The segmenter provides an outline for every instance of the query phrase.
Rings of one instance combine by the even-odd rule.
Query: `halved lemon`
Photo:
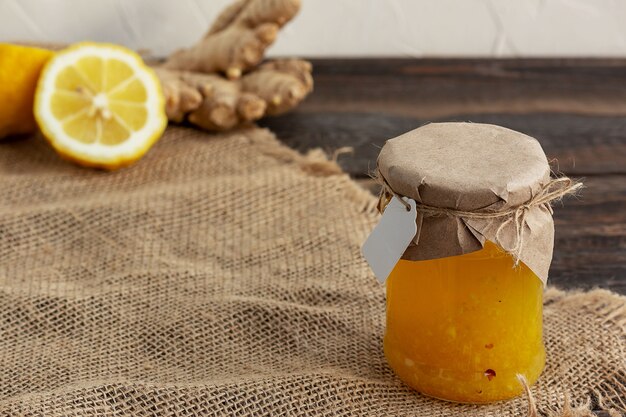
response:
[[[142,157],[161,136],[167,124],[163,94],[158,79],[152,70],[146,66],[140,56],[125,48],[112,44],[79,43],[56,54],[44,67],[37,86],[34,108],[35,117],[43,134],[60,155],[81,165],[107,169],[114,169],[128,165]]]

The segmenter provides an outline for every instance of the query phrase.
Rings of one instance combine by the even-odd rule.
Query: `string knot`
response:
[[[552,214],[551,203],[560,200],[567,195],[574,194],[583,187],[582,183],[566,177],[553,178],[539,189],[529,200],[516,206],[504,207],[499,210],[490,209],[462,210],[434,206],[416,201],[416,211],[424,217],[445,216],[455,217],[463,219],[504,219],[496,231],[496,239],[501,246],[500,234],[513,222],[515,230],[513,246],[502,248],[511,254],[515,261],[515,265],[519,264],[524,244],[524,230],[528,213],[534,208],[545,208]],[[382,213],[384,206],[388,203],[392,196],[396,196],[409,211],[411,206],[405,201],[403,196],[394,191],[378,169],[375,178],[381,185],[378,208]]]

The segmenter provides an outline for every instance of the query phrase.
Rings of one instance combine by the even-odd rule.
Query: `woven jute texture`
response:
[[[10,416],[89,416],[93,415],[164,416],[522,416],[528,413],[527,397],[487,406],[457,405],[427,398],[407,389],[387,366],[382,352],[385,294],[361,257],[359,247],[377,220],[374,197],[362,190],[318,151],[304,157],[280,145],[270,132],[255,128],[222,135],[209,135],[185,128],[172,128],[144,159],[130,169],[109,173],[78,168],[58,159],[40,137],[0,143],[0,414]],[[549,364],[532,392],[541,414],[560,411],[569,394],[571,409],[603,408],[615,415],[626,409],[624,349],[625,299],[609,292],[565,293],[550,288],[546,293],[545,330]]]

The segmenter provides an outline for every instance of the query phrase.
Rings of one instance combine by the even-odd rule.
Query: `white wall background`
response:
[[[626,56],[626,0],[303,0],[303,7],[299,16],[290,24],[270,51],[270,55],[330,56]],[[206,30],[214,17],[231,0],[0,0],[0,41],[21,40],[63,42],[90,40],[116,42],[138,49],[149,49],[154,55],[163,55],[176,48],[191,44]]]

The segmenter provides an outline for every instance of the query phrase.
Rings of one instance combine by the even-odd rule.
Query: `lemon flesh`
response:
[[[152,70],[144,64],[140,57],[133,52],[119,46],[104,44],[82,43],[60,52],[44,68],[38,86],[35,101],[35,116],[44,135],[62,156],[83,165],[111,169],[127,165],[141,158],[161,135],[167,123],[164,108],[164,100],[160,85]]]

